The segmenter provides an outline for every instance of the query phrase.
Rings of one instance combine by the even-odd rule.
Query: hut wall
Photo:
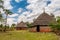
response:
[[[40,26],[40,32],[48,32],[52,31],[50,27],[46,26]],[[32,32],[37,32],[37,27],[33,27],[28,30]]]
[[[43,26],[43,28],[41,25],[40,30],[40,32],[50,32],[51,30],[51,28],[47,26]]]
[[[27,30],[29,28],[25,27],[21,27],[21,30]]]
[[[20,30],[20,28],[18,27],[16,27],[16,30]]]
[[[34,28],[29,28],[29,31],[32,32],[36,32],[36,27],[32,27]]]
[[[27,30],[27,27],[16,27],[16,30]]]

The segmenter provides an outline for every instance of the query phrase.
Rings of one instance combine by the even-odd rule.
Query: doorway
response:
[[[37,25],[37,29],[36,29],[38,33],[40,31],[40,27],[41,26]]]

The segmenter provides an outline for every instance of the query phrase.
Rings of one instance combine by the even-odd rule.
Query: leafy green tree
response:
[[[0,31],[3,31],[3,17],[1,13],[0,14],[0,24],[1,22],[0,27]]]
[[[0,22],[2,22],[3,17],[1,13],[0,14]]]
[[[10,10],[6,9],[5,10],[3,4],[4,4],[3,0],[0,0],[0,5],[1,3],[0,8],[4,9],[2,10],[5,11],[6,16],[5,21],[5,26],[4,33],[6,31],[7,19],[9,14],[13,14],[12,13]],[[2,17],[1,14],[0,16]]]
[[[58,15],[57,17],[57,21],[60,25],[60,17]]]
[[[32,24],[28,22],[26,22],[26,23],[29,29],[30,28],[32,27]]]
[[[1,23],[0,27],[0,31],[2,31],[2,27],[3,25]]]
[[[10,29],[11,31],[15,29],[16,25],[17,24],[12,24]]]
[[[5,23],[5,27],[4,31],[6,31],[7,20],[9,13],[11,16],[12,12],[10,10],[4,9],[6,16],[6,17],[5,21],[6,19]]]
[[[60,23],[58,22],[55,24],[51,23],[49,26],[54,30],[57,29],[55,30],[60,30]]]
[[[15,25],[17,24],[12,24],[13,27],[17,26]]]
[[[56,25],[58,30],[60,30],[60,17],[58,15],[57,20],[57,25]]]
[[[3,8],[3,2],[4,1],[0,0],[0,8]],[[3,17],[0,10],[0,22],[2,22],[2,19]]]
[[[50,26],[53,30],[54,32],[60,34],[60,17],[59,16],[55,19],[57,19],[57,23],[55,24],[51,23]]]
[[[0,8],[3,8],[3,0],[0,0]]]

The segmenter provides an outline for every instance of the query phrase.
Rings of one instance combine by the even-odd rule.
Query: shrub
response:
[[[49,25],[53,30],[54,32],[60,35],[60,17],[58,18],[57,19],[57,23],[56,24],[52,23]]]

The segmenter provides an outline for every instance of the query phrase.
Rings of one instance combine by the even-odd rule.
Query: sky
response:
[[[10,11],[14,13],[12,15],[8,15],[7,23],[10,25],[14,23],[17,24],[17,23],[20,23],[21,21],[24,21],[24,22],[33,22],[34,19],[36,19],[43,12],[43,8],[45,8],[45,12],[50,15],[52,12],[55,16],[60,16],[60,0],[3,0],[4,1],[4,5],[3,5],[5,9],[9,9]],[[2,9],[0,9],[1,12],[4,14],[3,10]],[[5,16],[5,15],[4,16]]]

